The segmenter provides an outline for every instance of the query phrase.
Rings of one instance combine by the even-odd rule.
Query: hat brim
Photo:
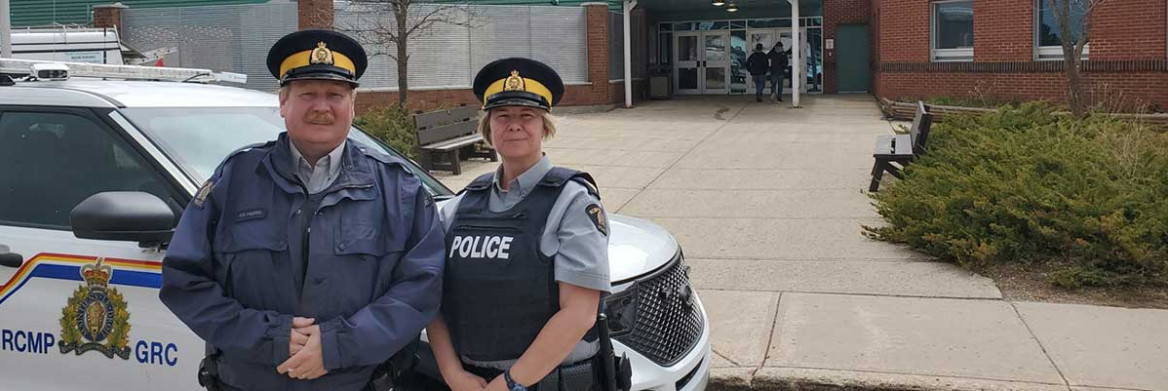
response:
[[[546,111],[550,111],[550,109],[544,105],[527,99],[515,98],[510,99],[503,99],[492,102],[484,106],[482,110],[489,110],[495,108],[507,106],[517,106],[537,108],[542,109]]]
[[[546,98],[536,94],[524,91],[505,91],[493,95],[487,99],[487,101],[483,108],[485,110],[502,106],[521,106],[539,108],[550,111],[550,106]]]
[[[280,86],[283,87],[294,81],[314,80],[333,81],[338,81],[345,82],[354,88],[358,87],[359,83],[348,78],[332,73],[307,73],[294,76],[290,76],[280,81]]]

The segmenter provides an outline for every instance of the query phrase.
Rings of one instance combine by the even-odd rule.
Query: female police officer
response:
[[[563,94],[563,83],[555,71],[538,61],[513,57],[487,64],[474,79],[474,90],[487,111],[478,129],[503,158],[498,171],[478,177],[456,198],[442,207],[447,236],[447,260],[441,315],[428,326],[429,339],[444,381],[454,391],[586,391],[593,385],[593,358],[599,349],[594,326],[602,292],[609,291],[606,218],[590,175],[552,165],[541,149],[542,140],[553,135],[556,129],[547,114]]]

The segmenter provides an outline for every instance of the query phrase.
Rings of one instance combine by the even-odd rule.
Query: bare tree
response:
[[[446,1],[441,3],[413,0],[348,0],[344,11],[354,16],[343,22],[338,21],[338,29],[352,33],[362,44],[377,48],[371,55],[385,55],[394,60],[397,66],[397,73],[399,106],[404,108],[407,102],[408,84],[409,43],[411,39],[427,34],[435,26],[441,24],[464,26],[472,26],[473,12],[468,3],[453,3]]]
[[[1064,59],[1066,76],[1068,84],[1068,102],[1075,116],[1081,116],[1086,112],[1089,102],[1083,91],[1083,84],[1081,75],[1082,55],[1084,49],[1090,41],[1090,35],[1094,12],[1103,4],[1109,0],[1044,0],[1055,17],[1059,33]],[[1079,28],[1078,35],[1074,34],[1077,26]]]

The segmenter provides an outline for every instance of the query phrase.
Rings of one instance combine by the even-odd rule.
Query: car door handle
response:
[[[3,266],[16,268],[20,267],[23,263],[23,257],[21,254],[10,252],[8,246],[0,245],[0,266]]]

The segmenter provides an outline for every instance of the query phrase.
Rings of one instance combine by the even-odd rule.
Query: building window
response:
[[[1055,15],[1051,8],[1050,0],[1036,0],[1036,35],[1037,60],[1062,60],[1064,56],[1061,39],[1062,35]],[[1082,33],[1083,25],[1082,20],[1085,13],[1084,2],[1070,1],[1072,43],[1077,43]],[[1082,58],[1087,60],[1090,44],[1084,47]]]
[[[972,0],[948,0],[932,2],[932,47],[933,61],[973,61],[974,41],[974,9]]]

